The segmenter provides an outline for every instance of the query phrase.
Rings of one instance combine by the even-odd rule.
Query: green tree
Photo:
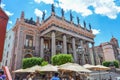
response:
[[[61,54],[63,53],[52,56],[52,60],[51,60],[53,65],[60,65],[64,64],[68,62],[73,62],[73,58],[71,54]]]
[[[118,68],[119,68],[119,62],[116,60],[117,61],[113,61],[115,67]]]
[[[108,67],[109,67],[109,66],[111,62],[109,61],[103,61],[102,65]]]
[[[23,69],[31,67],[37,65],[42,65],[40,64],[44,61],[43,60],[42,58],[33,57],[31,58],[24,58],[22,61],[22,65]]]
[[[117,61],[103,61],[103,63],[102,64],[107,67],[111,67],[110,66],[112,62],[114,67],[115,66],[117,68],[119,68],[119,62]]]
[[[41,66],[44,66],[48,64],[48,62],[47,61],[43,61],[41,64]]]

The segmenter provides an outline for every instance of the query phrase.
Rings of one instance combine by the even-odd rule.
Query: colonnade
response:
[[[91,58],[89,50],[89,43],[93,44],[92,45],[92,49],[94,61],[94,64],[96,64],[96,57],[95,59],[96,55],[94,51],[94,43],[90,42],[80,39],[79,38],[79,43],[82,47],[84,50],[81,56],[82,58],[82,64],[83,66],[86,62],[85,61],[85,56],[87,53],[88,58],[87,58],[89,62],[90,65],[91,63]],[[51,34],[51,56],[56,55],[56,40],[55,31],[52,31]],[[79,63],[78,62],[78,55],[76,51],[76,44],[77,46],[76,42],[76,38],[75,37],[71,37],[72,50],[74,61],[75,62]],[[62,35],[63,39],[62,38],[63,42],[63,48],[62,46],[63,53],[67,54],[68,51],[67,48],[68,50],[67,46],[68,48],[67,43],[67,37],[66,36],[68,35],[64,34]],[[44,37],[40,37],[40,55],[43,59],[44,55]]]

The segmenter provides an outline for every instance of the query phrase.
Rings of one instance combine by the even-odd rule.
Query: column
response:
[[[75,38],[73,36],[72,40],[72,44],[73,52],[74,62],[77,62],[77,58],[76,49],[75,42]]]
[[[40,57],[43,58],[44,58],[44,38],[42,36],[40,39]]]
[[[52,47],[51,48],[53,49],[51,50],[52,56],[56,54],[56,42],[55,35],[55,31],[52,31],[51,35],[52,41],[51,39],[52,46],[51,44]]]
[[[16,57],[15,62],[16,60],[15,65],[15,69],[18,69],[22,67],[22,59],[24,54],[23,53],[23,45],[24,47],[23,39],[23,35],[24,35],[22,30],[19,29],[18,34],[17,33],[18,38],[16,39],[18,39],[16,45],[17,43],[16,48],[16,50],[15,51]]]
[[[92,43],[92,49],[94,62],[95,66],[97,63],[97,61],[96,56],[97,58],[94,48],[94,43]]]
[[[85,63],[85,55],[84,57],[85,52],[84,47],[83,40],[80,40],[80,44],[83,49],[82,54],[82,65],[86,64]]]
[[[63,38],[63,53],[67,53],[67,46],[66,35],[64,33]]]
[[[86,46],[87,52],[89,63],[90,64],[91,64],[91,60],[89,47],[89,42],[86,42]]]
[[[36,34],[35,39],[35,48],[36,56],[39,55],[40,57],[39,52],[39,40],[40,42],[39,34]]]

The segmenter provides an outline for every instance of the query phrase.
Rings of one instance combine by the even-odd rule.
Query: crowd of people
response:
[[[6,75],[5,75],[3,70],[0,70],[0,80],[6,80]]]

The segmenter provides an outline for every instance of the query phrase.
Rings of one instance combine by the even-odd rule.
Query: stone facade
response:
[[[98,58],[98,61],[101,65],[102,63],[102,61],[113,61],[118,59],[118,55],[120,54],[119,52],[120,50],[119,46],[118,41],[116,38],[112,37],[110,41],[111,42],[106,42],[102,43],[98,46],[96,46],[94,47],[95,53],[96,53],[98,57],[95,58]]]
[[[1,7],[0,5],[0,63],[2,60],[3,52],[4,46],[5,36],[6,32],[6,28],[8,21],[8,17],[4,11]]]
[[[25,19],[24,11],[23,13],[22,11],[20,19],[17,19],[16,23],[13,29],[14,33],[15,33],[15,37],[13,49],[13,53],[12,55],[13,57],[11,61],[13,66],[11,66],[12,71],[13,70],[21,68],[22,60],[23,58],[35,56],[37,57],[41,57],[50,62],[51,56],[58,54],[56,53],[72,54],[75,62],[80,63],[78,64],[92,63],[90,56],[89,48],[89,44],[93,44],[94,47],[94,37],[95,37],[92,33],[91,29],[88,30],[86,27],[81,27],[80,24],[74,24],[73,21],[69,21],[65,20],[64,16],[61,17],[57,16],[53,11],[51,14],[47,19],[41,21],[41,23],[39,22],[39,18],[37,18],[36,22],[31,19]],[[82,46],[83,50],[84,50],[81,55],[81,52],[77,52],[77,50],[79,46]],[[94,60],[96,60],[95,55],[96,57],[95,53],[90,53],[94,55]],[[93,47],[93,52],[94,52],[94,48]],[[96,65],[96,62],[95,63]]]
[[[11,69],[11,63],[12,55],[13,51],[12,53],[13,49],[14,43],[13,45],[14,41],[14,33],[11,28],[8,32],[7,30],[5,41],[4,47],[3,56],[1,67],[4,66],[8,66],[9,69]]]

